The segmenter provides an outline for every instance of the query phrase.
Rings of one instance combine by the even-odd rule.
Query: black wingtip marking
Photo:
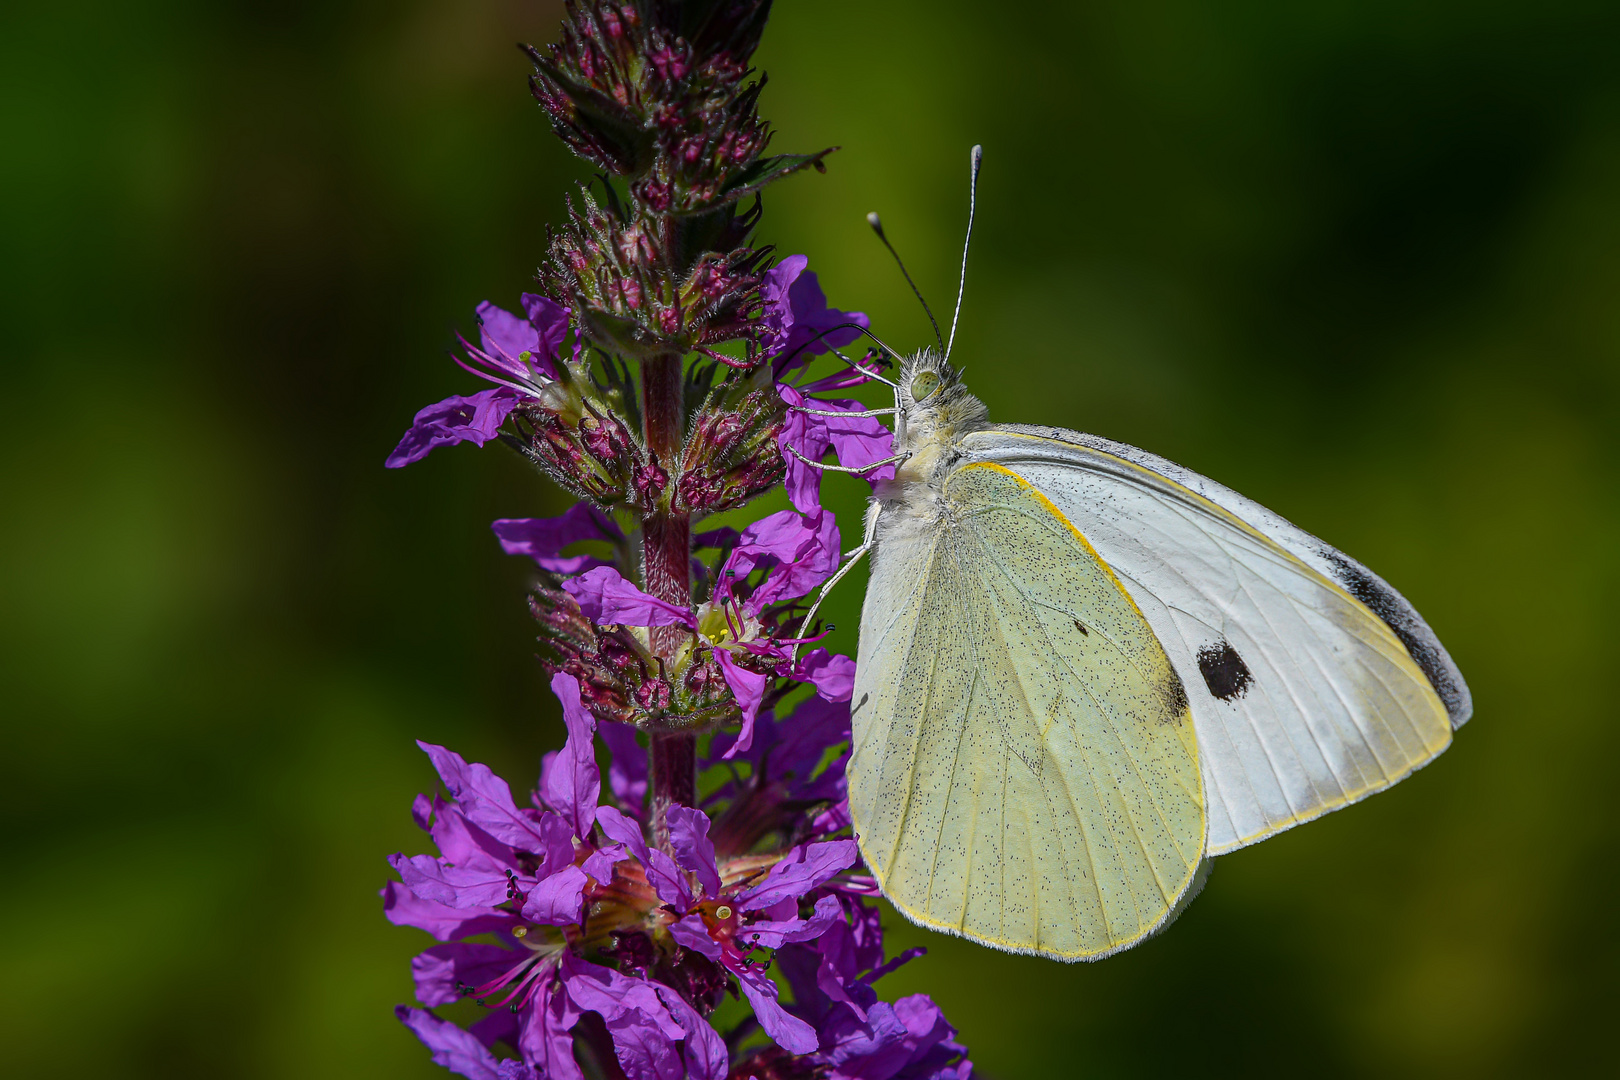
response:
[[[1384,622],[1401,642],[1454,718],[1461,709],[1462,695],[1436,644],[1418,632],[1419,617],[1399,595],[1360,566],[1332,549],[1320,553],[1333,566],[1340,585]]]
[[[1246,664],[1229,643],[1224,639],[1200,649],[1197,655],[1197,663],[1208,689],[1215,698],[1225,701],[1244,696],[1253,682],[1253,675]]]

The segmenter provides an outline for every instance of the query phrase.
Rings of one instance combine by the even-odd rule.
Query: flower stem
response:
[[[642,391],[645,444],[662,469],[672,470],[679,460],[685,429],[683,357],[678,354],[665,354],[646,359],[642,365]],[[690,603],[690,518],[659,507],[643,519],[643,588],[657,598],[684,606]],[[649,751],[649,772],[654,844],[669,850],[668,808],[673,805],[692,805],[695,794],[695,735],[652,733]],[[678,626],[652,628],[650,642],[655,655],[672,662],[688,632]]]
[[[653,825],[653,842],[662,850],[671,851],[667,811],[673,806],[690,806],[695,802],[696,738],[692,735],[677,733],[652,733],[649,747],[650,783],[652,792],[651,809]]]

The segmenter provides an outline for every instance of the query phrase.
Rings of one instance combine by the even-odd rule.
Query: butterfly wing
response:
[[[1209,853],[1215,855],[1246,845],[1390,786],[1443,751],[1472,708],[1465,682],[1433,633],[1404,598],[1360,564],[1238,494],[1154,455],[1094,437],[1055,429],[1004,426],[972,434],[961,445],[971,460],[1000,462],[1052,500],[1082,531],[1137,603],[1188,688],[1209,796]]]
[[[979,465],[959,469],[946,481],[941,512],[899,528],[879,524],[877,553],[863,614],[854,701],[854,745],[848,769],[851,810],[865,860],[895,905],[915,921],[1005,949],[1069,959],[1095,958],[1131,945],[1161,926],[1192,884],[1203,854],[1204,802],[1195,736],[1181,681],[1138,610],[1107,568],[1052,504],[1002,467]]]

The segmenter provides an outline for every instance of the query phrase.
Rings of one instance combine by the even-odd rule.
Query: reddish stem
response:
[[[642,394],[646,446],[666,472],[673,472],[679,460],[685,431],[683,357],[674,353],[650,358],[642,363]],[[660,506],[643,518],[643,588],[658,599],[682,605],[690,604],[690,519]],[[695,735],[652,734],[649,755],[653,841],[661,848],[669,850],[668,810],[671,805],[692,805],[695,795]],[[652,628],[649,639],[654,654],[672,662],[689,632],[678,626]]]

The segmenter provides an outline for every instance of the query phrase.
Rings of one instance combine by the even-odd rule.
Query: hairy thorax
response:
[[[925,350],[906,360],[899,372],[894,449],[904,459],[897,464],[894,478],[876,485],[868,515],[868,535],[876,539],[878,552],[884,543],[937,534],[937,524],[950,511],[944,496],[945,481],[960,458],[959,443],[969,434],[989,426],[987,408],[962,385],[958,372],[931,350]]]

